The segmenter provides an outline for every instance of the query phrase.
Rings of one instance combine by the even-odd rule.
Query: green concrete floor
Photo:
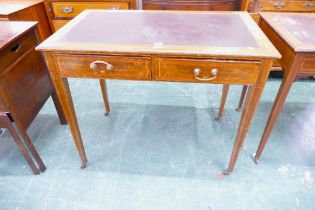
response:
[[[47,167],[47,171],[39,176],[34,176],[8,133],[4,132],[0,137],[0,210],[41,210],[50,209],[79,210],[120,209],[172,210],[183,209],[192,210],[269,209],[315,209],[315,90],[314,80],[296,82],[292,89],[264,152],[259,165],[254,164],[251,155],[255,152],[277,91],[280,84],[279,80],[269,80],[234,172],[223,179],[217,178],[227,166],[230,156],[240,115],[235,109],[241,90],[241,86],[233,86],[228,97],[225,114],[219,123],[214,120],[219,104],[219,99],[222,86],[218,85],[178,83],[163,83],[120,81],[109,81],[108,86],[111,109],[110,115],[105,118],[101,94],[96,80],[82,80],[70,79],[70,85],[89,163],[86,169],[80,169],[80,160],[76,150],[68,127],[60,125],[51,100],[46,104],[28,131],[36,147]]]

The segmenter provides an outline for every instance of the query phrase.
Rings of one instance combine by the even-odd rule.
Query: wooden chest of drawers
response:
[[[313,0],[260,0],[243,0],[241,4],[241,10],[247,11],[251,13],[251,15],[258,24],[260,20],[260,18],[258,12],[264,11],[277,12],[315,12],[315,1]]]
[[[188,0],[184,1],[178,0],[143,0],[142,5],[143,9],[152,10],[186,10],[207,11],[230,11],[235,10],[237,6],[236,4],[236,0]]]
[[[137,9],[137,0],[45,0],[45,5],[53,33],[65,24],[74,17],[86,9],[104,9],[115,10],[126,9],[124,10],[133,9]]]
[[[285,12],[315,12],[315,2],[312,0],[293,0],[295,1],[287,0],[272,0],[268,1],[264,0],[250,0],[246,3],[248,4],[246,8],[247,11],[252,12],[264,11]]]

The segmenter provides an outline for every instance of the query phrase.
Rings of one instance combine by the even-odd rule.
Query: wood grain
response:
[[[256,162],[258,162],[261,156],[270,135],[279,115],[284,104],[288,94],[293,83],[296,78],[301,75],[308,76],[314,76],[315,72],[315,48],[312,48],[312,46],[305,47],[305,43],[296,40],[293,35],[287,29],[283,30],[284,26],[281,24],[279,24],[279,19],[273,18],[273,15],[279,15],[276,17],[285,17],[286,15],[294,20],[294,16],[299,17],[302,15],[301,14],[289,13],[285,15],[278,13],[270,14],[272,13],[263,13],[262,16],[262,22],[261,20],[262,29],[277,48],[281,52],[282,56],[280,63],[282,64],[284,73],[281,85],[278,92],[266,125],[257,150],[255,157]],[[291,26],[292,27],[297,26],[298,31],[303,31],[303,27],[301,30],[301,25],[296,24]],[[313,27],[313,25],[305,25],[305,30],[309,30],[309,27]],[[314,17],[314,14],[305,14],[306,16],[310,16]],[[305,50],[303,53],[303,48]]]
[[[189,0],[185,1],[173,0],[143,0],[142,3],[142,8],[146,10],[180,10],[201,11],[231,11],[236,10],[237,5],[236,2],[238,1],[230,0],[196,0]]]
[[[218,68],[216,78],[208,82],[224,84],[249,84],[251,88],[247,102],[243,111],[228,169],[225,174],[232,173],[239,154],[260,99],[261,94],[264,88],[273,60],[281,57],[253,20],[247,13],[241,12],[228,13],[224,12],[195,12],[149,11],[107,11],[85,10],[38,47],[44,54],[59,98],[66,116],[73,138],[81,159],[82,167],[86,166],[87,160],[67,80],[68,77],[92,78],[102,79],[109,78],[158,81],[201,82],[194,73],[194,68],[200,68],[202,78],[206,76],[212,68]],[[232,23],[238,16],[240,25],[246,29],[240,32],[243,37],[232,36],[231,40],[224,35],[210,37],[217,40],[216,46],[197,44],[198,40],[182,35],[192,28],[187,28],[187,22],[191,25],[196,25],[205,17],[214,19],[210,28],[219,31],[231,31],[228,24],[216,24],[216,18],[221,15]],[[164,37],[170,34],[174,36],[166,46],[159,44],[155,46],[139,43],[139,37],[144,37],[143,33],[148,32],[148,20],[152,29],[163,28]],[[109,24],[105,20],[116,20],[120,14],[127,14],[118,23],[113,21],[116,30],[110,30],[106,27],[99,27],[91,32],[90,26],[93,21],[87,17],[92,13],[102,13],[112,18],[101,18],[103,26]],[[174,29],[168,25],[168,27],[163,26],[164,21],[171,13],[173,18],[182,17],[178,21],[177,33],[173,34]],[[239,47],[233,47],[225,46],[226,42],[238,43],[239,39],[243,41]],[[91,70],[90,63],[97,60],[108,63],[102,63]],[[196,33],[204,32],[205,40],[209,29],[199,28]],[[132,33],[117,33],[117,27],[121,31],[122,29],[132,31]],[[124,39],[120,42],[111,42],[111,37]],[[245,37],[252,37],[256,44],[252,46],[253,42]],[[112,70],[106,69],[109,63],[113,65]],[[182,42],[182,46],[178,46],[178,39]],[[139,18],[137,23],[130,21]],[[94,38],[92,42],[90,40],[92,33]],[[154,21],[149,21],[152,14]],[[86,33],[76,33],[81,30]],[[80,30],[73,30],[78,26]],[[207,36],[214,36],[209,32]],[[160,43],[165,40],[156,40]]]
[[[16,21],[38,21],[38,36],[40,41],[42,41],[49,37],[52,33],[50,28],[49,21],[47,15],[45,11],[45,8],[43,0],[17,0],[9,1],[3,0],[5,1],[0,1],[0,19],[2,18],[6,18],[7,20]]]

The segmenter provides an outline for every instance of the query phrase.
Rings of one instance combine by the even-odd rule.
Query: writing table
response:
[[[273,61],[281,56],[257,25],[246,12],[201,12],[167,11],[118,11],[86,10],[76,17],[68,24],[59,30],[48,39],[37,47],[37,50],[43,51],[58,95],[61,101],[69,126],[82,161],[82,167],[86,166],[87,160],[67,80],[68,77],[77,78],[112,79],[178,82],[201,82],[219,84],[245,84],[250,85],[249,96],[241,118],[228,168],[224,174],[228,174],[232,172],[252,119],[268,76]]]
[[[45,64],[40,53],[35,51],[35,47],[39,41],[37,37],[37,22],[23,21],[0,21],[0,128],[6,128],[12,136],[18,147],[35,175],[40,173],[40,171],[44,172],[46,168],[43,162],[35,148],[27,132],[27,128],[31,125],[35,118],[50,96],[51,96],[55,105],[61,123],[66,124],[63,112],[55,92]],[[17,125],[13,127],[13,121]],[[36,162],[33,161],[32,156]],[[27,148],[23,145],[26,144]]]
[[[269,137],[279,115],[293,82],[297,76],[315,76],[315,70],[315,14],[311,13],[260,13],[261,17],[261,23],[260,25],[262,29],[281,54],[280,64],[282,65],[284,74],[281,85],[279,89],[264,131],[258,148],[255,157],[255,161],[258,162]]]

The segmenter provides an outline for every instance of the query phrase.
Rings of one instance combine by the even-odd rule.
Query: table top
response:
[[[37,49],[47,51],[71,51],[124,53],[157,53],[215,55],[235,56],[244,57],[244,56],[257,57],[279,58],[281,56],[260,29],[246,12],[198,12],[176,11],[139,11],[141,10],[127,11],[86,10],[79,15],[41,44]]]
[[[19,37],[26,32],[30,30],[37,25],[37,22],[31,21],[0,21],[0,50],[4,49],[3,48],[11,43]]]
[[[43,2],[43,0],[0,0],[0,15],[9,15],[16,12],[24,9],[37,4]]]
[[[260,14],[263,19],[289,44],[294,51],[299,52],[315,52],[315,13],[270,13],[262,12]]]

